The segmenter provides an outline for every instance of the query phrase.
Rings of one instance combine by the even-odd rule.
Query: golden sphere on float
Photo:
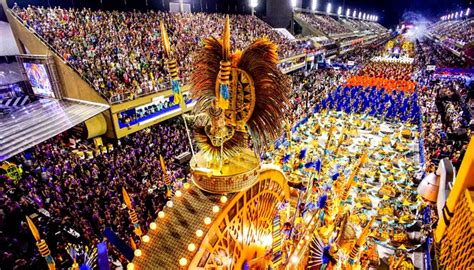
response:
[[[191,243],[188,245],[188,250],[191,252],[195,251],[196,247],[195,244]]]
[[[204,222],[207,226],[208,225],[212,222],[211,218],[207,217],[204,218]]]
[[[127,264],[127,270],[134,270],[134,264],[131,262]]]
[[[151,222],[150,225],[150,229],[155,230],[156,230],[157,226],[158,225],[154,222]]]
[[[144,235],[142,238],[143,242],[147,243],[148,242],[150,241],[150,237],[148,235]]]
[[[168,201],[166,204],[167,207],[172,208],[174,204],[172,201]]]
[[[226,195],[222,195],[220,199],[220,200],[222,203],[226,203],[228,199]]]
[[[134,254],[136,257],[140,257],[142,255],[142,251],[140,249],[136,249],[134,252]]]
[[[196,236],[198,237],[202,237],[203,235],[203,231],[198,229],[196,232]]]
[[[161,210],[158,214],[159,219],[160,218],[164,218],[165,217],[165,213],[162,211]]]
[[[212,207],[212,211],[215,213],[219,212],[220,209],[219,206],[216,205]]]
[[[188,183],[184,183],[184,188],[186,189],[188,189],[192,186]]]
[[[187,259],[186,258],[182,258],[179,260],[179,264],[182,266],[188,265],[187,264]]]
[[[178,189],[175,193],[176,198],[177,197],[181,197],[182,196],[182,192],[179,190]]]

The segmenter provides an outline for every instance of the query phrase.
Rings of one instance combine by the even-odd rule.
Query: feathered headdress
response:
[[[277,46],[265,37],[257,39],[246,50],[230,53],[230,28],[229,20],[227,17],[222,40],[212,37],[205,39],[205,46],[195,54],[194,70],[191,76],[191,90],[192,98],[198,101],[194,108],[198,116],[195,123],[195,138],[202,151],[219,159],[221,152],[224,158],[232,157],[248,145],[247,135],[250,134],[254,148],[257,152],[261,152],[265,146],[275,141],[281,134],[281,129],[288,106],[288,98],[290,91],[290,81],[278,68]],[[219,141],[213,138],[219,125],[220,125]]]

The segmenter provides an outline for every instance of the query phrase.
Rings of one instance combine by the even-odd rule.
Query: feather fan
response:
[[[232,57],[232,66],[237,67],[247,72],[254,81],[256,102],[253,113],[247,124],[248,130],[251,136],[255,150],[260,152],[269,144],[274,142],[281,134],[282,122],[286,113],[290,88],[290,80],[277,68],[278,57],[276,52],[277,46],[266,38],[256,39],[245,51],[236,53]],[[212,145],[204,130],[205,124],[210,122],[210,116],[199,114],[208,111],[216,97],[216,85],[222,59],[222,40],[213,37],[205,39],[205,46],[195,54],[194,68],[191,78],[191,97],[197,101],[193,110],[195,114],[199,116],[196,122],[195,137],[200,149],[214,157],[220,157],[220,148]],[[247,133],[236,131],[233,138],[224,144],[224,158],[228,158],[234,155],[247,146]]]

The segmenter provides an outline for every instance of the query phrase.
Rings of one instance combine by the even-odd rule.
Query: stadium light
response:
[[[357,14],[356,10],[353,11],[353,16],[351,17],[356,18]]]
[[[317,8],[317,0],[312,0],[311,8],[314,12]]]
[[[291,7],[294,9],[295,8],[297,4],[297,0],[291,0]]]
[[[339,6],[337,11],[337,15],[340,16],[341,16],[342,12],[342,8],[343,7]]]
[[[258,0],[250,0],[249,2],[249,6],[252,8],[256,8],[258,5]]]
[[[350,10],[351,9],[347,8],[346,13],[346,14],[347,19],[350,15]]]
[[[364,12],[362,18],[364,20],[366,20],[366,14]]]
[[[455,19],[457,19],[459,15],[458,12],[455,12]]]
[[[378,16],[376,16],[375,21],[378,21]]]
[[[331,12],[331,3],[329,3],[327,4],[326,13],[330,14]]]
[[[363,12],[359,11],[358,19],[362,19],[362,13]]]
[[[467,8],[465,15],[467,18],[470,14],[470,8]]]
[[[464,11],[460,11],[460,18],[462,18],[464,14]]]

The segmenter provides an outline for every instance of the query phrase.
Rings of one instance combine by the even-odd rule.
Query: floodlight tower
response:
[[[294,12],[297,4],[297,0],[290,0],[290,2],[292,10],[291,28],[292,35],[293,34],[295,34],[294,27]]]
[[[258,5],[258,0],[250,0],[249,3],[250,9],[251,7],[251,13],[253,17],[255,13],[255,9]]]
[[[312,0],[311,5],[311,9],[312,11],[316,11],[317,7],[317,0]]]

